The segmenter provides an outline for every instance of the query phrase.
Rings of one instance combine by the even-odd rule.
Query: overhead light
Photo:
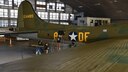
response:
[[[56,0],[56,2],[60,2],[60,0]]]
[[[114,0],[114,2],[119,2],[116,0]]]
[[[117,10],[117,13],[122,13],[124,11],[120,10]]]
[[[95,6],[97,6],[101,5],[101,3],[96,3]]]
[[[84,6],[79,6],[77,7],[82,8]]]

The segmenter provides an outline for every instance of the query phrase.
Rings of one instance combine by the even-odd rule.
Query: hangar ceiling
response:
[[[128,0],[60,0],[63,2],[69,5],[79,12],[84,12],[85,14],[85,16],[100,17],[109,17],[113,19],[128,19]]]

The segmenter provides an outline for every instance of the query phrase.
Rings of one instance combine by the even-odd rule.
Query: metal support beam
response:
[[[57,12],[57,0],[55,0],[55,12]]]
[[[12,44],[12,39],[10,37],[9,41],[9,45],[11,48]]]
[[[35,0],[35,7],[34,5],[35,8],[35,12],[37,9],[37,0]]]
[[[46,4],[45,9],[46,13],[48,11],[47,8],[47,6],[48,0],[45,0]]]

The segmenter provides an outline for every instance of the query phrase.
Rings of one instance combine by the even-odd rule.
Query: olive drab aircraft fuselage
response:
[[[114,24],[104,25],[93,27],[82,26],[70,25],[65,25],[53,24],[46,22],[39,17],[35,12],[30,2],[26,0],[22,2],[19,7],[18,11],[17,28],[17,32],[36,32],[38,33],[38,37],[41,38],[54,39],[59,36],[60,36],[65,40],[74,40],[82,42],[90,42],[100,40],[111,38],[121,38],[128,37],[128,24]]]

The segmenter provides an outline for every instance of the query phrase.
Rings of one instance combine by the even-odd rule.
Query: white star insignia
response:
[[[75,40],[76,41],[77,34],[76,36],[73,31],[72,35],[68,35],[71,37],[71,40]]]

